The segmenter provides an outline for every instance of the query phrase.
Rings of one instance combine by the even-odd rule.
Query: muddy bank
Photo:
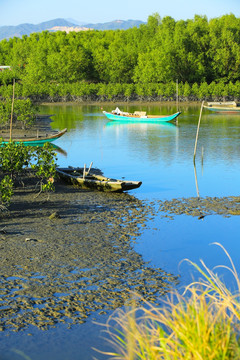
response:
[[[234,215],[240,215],[240,196],[231,196],[222,198],[214,197],[210,197],[200,198],[196,197],[188,198],[174,199],[167,201],[157,201],[157,211],[163,214],[165,214],[161,216],[172,218],[177,215],[188,215],[196,217],[202,220],[205,216],[214,215],[220,215],[226,217]]]
[[[14,195],[9,214],[1,214],[0,233],[0,259],[1,263],[0,276],[1,281],[0,298],[1,303],[0,312],[0,330],[17,330],[25,329],[31,324],[43,329],[53,326],[59,322],[66,322],[71,324],[84,322],[91,314],[117,308],[132,301],[132,291],[139,294],[148,300],[154,302],[172,286],[177,283],[177,278],[160,269],[152,269],[132,248],[132,240],[137,237],[145,226],[149,216],[148,206],[128,194],[108,194],[97,192],[79,191],[72,187],[57,183],[56,192],[51,195],[48,201],[45,194],[34,198],[33,191],[19,188]]]
[[[133,292],[141,295],[146,300],[158,303],[161,296],[178,283],[178,278],[159,268],[151,268],[133,248],[133,242],[155,216],[159,216],[173,218],[178,215],[196,216],[200,219],[206,216],[216,214],[224,216],[240,215],[240,197],[174,199],[170,201],[157,200],[153,202],[141,201],[128,194],[112,194],[83,191],[61,183],[56,183],[56,192],[51,194],[49,200],[43,193],[38,197],[32,188],[17,188],[8,213],[1,213],[0,221],[0,280],[1,284],[0,295],[0,331],[11,330],[17,331],[28,328],[29,325],[34,325],[42,329],[46,329],[60,322],[73,324],[85,322],[88,317],[97,313],[104,313],[108,310],[120,307],[131,302],[133,298]]]

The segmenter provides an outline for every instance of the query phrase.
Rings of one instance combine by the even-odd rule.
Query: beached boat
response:
[[[221,113],[227,113],[236,114],[240,114],[240,105],[234,101],[232,102],[209,102],[205,105],[203,105],[203,107],[211,111]]]
[[[147,115],[147,113],[142,111],[136,111],[133,113],[123,112],[117,107],[116,109],[111,112],[109,112],[103,111],[103,114],[110,120],[115,120],[120,121],[122,120],[127,121],[150,122],[166,122],[171,121],[177,118],[181,113],[182,112],[178,112],[170,115]]]
[[[61,131],[55,134],[51,135],[42,136],[38,136],[33,138],[27,138],[27,137],[19,139],[12,138],[12,141],[16,143],[22,143],[25,145],[32,145],[36,146],[38,145],[42,145],[46,143],[52,142],[58,139],[62,136],[67,132],[67,130],[66,128]],[[2,142],[1,140],[1,144],[4,144],[9,143],[10,140],[4,140],[4,138]]]
[[[76,185],[81,188],[84,189],[96,190],[108,192],[121,192],[131,190],[140,187],[142,183],[141,181],[135,181],[119,180],[105,177],[99,169],[93,169],[86,171],[85,168],[75,168],[70,167],[66,168],[56,168],[57,173],[59,176],[59,178],[71,184]]]

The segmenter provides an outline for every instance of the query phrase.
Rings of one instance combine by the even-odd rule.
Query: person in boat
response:
[[[122,113],[118,107],[116,107],[116,109],[112,111],[112,113],[118,115],[122,114]]]
[[[126,112],[119,111],[121,110],[117,107],[116,108],[116,109],[111,112],[115,115],[120,115],[125,116],[132,115],[130,113]]]

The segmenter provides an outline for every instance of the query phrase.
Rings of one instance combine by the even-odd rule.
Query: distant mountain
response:
[[[129,28],[135,27],[139,27],[142,24],[144,24],[144,22],[139,20],[125,20],[127,21],[119,20],[115,20],[115,21],[104,23],[90,24],[86,24],[84,25],[85,27],[94,29],[99,30],[112,30],[121,29],[125,30]]]
[[[26,23],[15,26],[4,26],[0,27],[0,40],[4,39],[8,39],[14,37],[22,37],[22,35],[28,35],[35,32],[41,32],[45,30],[48,30],[55,26],[67,26],[71,27],[76,25],[64,19],[54,19],[56,20],[52,20],[35,25]]]
[[[26,23],[15,26],[0,26],[0,40],[5,39],[16,37],[21,37],[24,35],[28,35],[35,32],[41,32],[45,30],[54,31],[58,31],[60,30],[69,32],[70,31],[78,31],[85,30],[89,28],[99,30],[107,30],[126,29],[134,27],[138,27],[145,22],[138,20],[125,20],[127,21],[120,20],[116,20],[111,22],[94,24],[86,24],[85,22],[83,27],[78,25],[83,23],[79,23],[77,24],[64,19],[55,19],[48,21],[35,25]]]
[[[86,24],[86,22],[81,22],[75,19],[71,18],[64,19],[67,21],[69,21],[69,22],[79,26],[85,26]]]

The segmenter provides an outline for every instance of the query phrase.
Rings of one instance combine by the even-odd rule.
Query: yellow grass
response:
[[[229,259],[231,265],[229,269],[235,277],[237,285],[237,293],[233,294],[220,280],[218,276],[201,261],[202,268],[188,260],[200,273],[202,279],[187,286],[182,296],[176,292],[169,297],[161,308],[157,308],[146,302],[143,307],[130,309],[126,311],[120,310],[111,317],[107,324],[107,329],[110,335],[114,351],[105,354],[112,359],[143,360],[221,360],[240,359],[239,333],[240,305],[239,301],[240,293],[240,283],[236,269],[228,253],[221,245],[216,245],[222,247]]]

